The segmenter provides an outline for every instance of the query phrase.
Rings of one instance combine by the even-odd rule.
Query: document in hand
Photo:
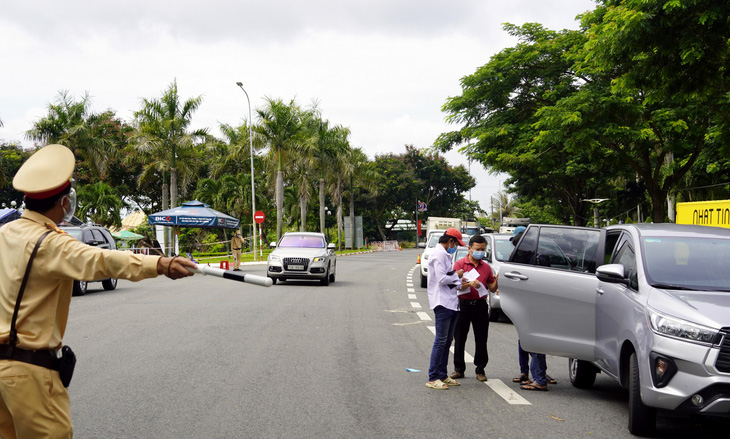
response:
[[[472,282],[472,281],[477,279],[479,275],[478,271],[475,269],[473,269],[463,274],[463,279],[467,281],[468,282]]]

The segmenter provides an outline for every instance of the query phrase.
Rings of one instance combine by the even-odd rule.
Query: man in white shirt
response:
[[[457,292],[462,286],[463,270],[452,271],[452,256],[458,245],[465,245],[462,239],[462,235],[456,228],[449,228],[439,240],[439,244],[435,248],[428,261],[428,282],[427,286],[430,308],[434,310],[436,332],[430,360],[429,377],[426,387],[436,389],[447,389],[451,386],[459,386],[458,382],[448,376],[447,372],[449,351],[453,338],[459,307]]]

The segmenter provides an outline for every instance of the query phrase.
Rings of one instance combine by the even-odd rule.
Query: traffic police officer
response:
[[[241,256],[243,240],[241,236],[241,232],[237,229],[235,233],[231,240],[231,247],[234,260],[234,270],[240,271]]]
[[[75,190],[70,186],[75,160],[72,152],[63,145],[49,145],[40,149],[23,164],[13,179],[14,188],[25,193],[26,209],[20,218],[0,228],[0,437],[4,439],[71,438],[73,434],[69,397],[57,370],[36,365],[49,363],[48,356],[55,362],[66,328],[74,280],[92,280],[106,278],[121,278],[135,281],[163,274],[173,279],[193,275],[186,267],[195,267],[189,259],[139,255],[128,252],[106,250],[84,244],[59,229],[57,224],[72,217],[75,207]],[[13,346],[10,331],[16,304],[31,254],[40,237],[50,231],[41,243],[33,260],[16,319],[17,341]]]

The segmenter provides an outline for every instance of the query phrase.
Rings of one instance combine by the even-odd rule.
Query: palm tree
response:
[[[180,104],[176,80],[174,80],[159,100],[148,100],[143,98],[143,108],[135,113],[138,129],[133,135],[130,143],[141,153],[140,158],[152,159],[152,162],[147,162],[147,168],[143,172],[143,176],[148,175],[153,168],[162,174],[162,206],[163,210],[170,207],[167,202],[168,198],[167,175],[170,175],[169,195],[172,206],[178,206],[178,174],[180,166],[194,165],[196,162],[188,162],[188,158],[194,157],[192,150],[197,141],[208,139],[207,129],[200,129],[188,132],[193,113],[202,105],[202,96],[191,98]],[[164,243],[167,247],[167,235]]]
[[[115,153],[114,142],[111,137],[103,135],[103,124],[108,118],[106,114],[97,115],[90,112],[90,99],[87,92],[78,102],[64,90],[57,96],[55,104],[48,104],[48,115],[35,122],[32,128],[26,132],[25,136],[29,140],[40,142],[45,144],[56,143],[62,144],[73,150],[78,158],[88,163],[94,176],[100,178],[106,169],[106,164]]]
[[[349,142],[350,129],[340,126],[333,128],[330,168],[329,169],[332,179],[332,183],[330,191],[336,205],[338,249],[342,251],[343,220],[342,203],[342,199],[344,188],[344,183],[345,176],[351,173],[352,161],[351,163],[352,151]]]
[[[256,131],[266,143],[269,149],[268,153],[270,163],[275,164],[276,169],[275,193],[277,216],[277,241],[281,238],[282,231],[284,162],[288,154],[296,149],[306,147],[309,143],[308,138],[302,125],[301,110],[292,99],[288,105],[280,99],[266,98],[266,108],[256,110],[260,122],[256,127]]]
[[[369,159],[361,147],[352,148],[349,159],[349,165],[345,170],[343,177],[349,181],[349,199],[350,233],[352,241],[352,248],[355,249],[355,193],[358,186],[374,192],[376,188],[377,174],[368,167]]]
[[[78,212],[78,217],[85,219],[90,219],[96,223],[108,226],[110,225],[121,226],[121,221],[120,210],[125,206],[115,189],[104,182],[97,182],[92,184],[86,185],[79,187],[78,196],[79,207]]]

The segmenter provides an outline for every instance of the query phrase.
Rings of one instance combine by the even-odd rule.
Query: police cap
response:
[[[65,146],[57,144],[52,144],[44,147],[33,154],[20,168],[13,179],[13,187],[17,190],[25,193],[27,197],[34,199],[45,199],[61,193],[70,183],[75,164],[75,158],[73,152]]]

